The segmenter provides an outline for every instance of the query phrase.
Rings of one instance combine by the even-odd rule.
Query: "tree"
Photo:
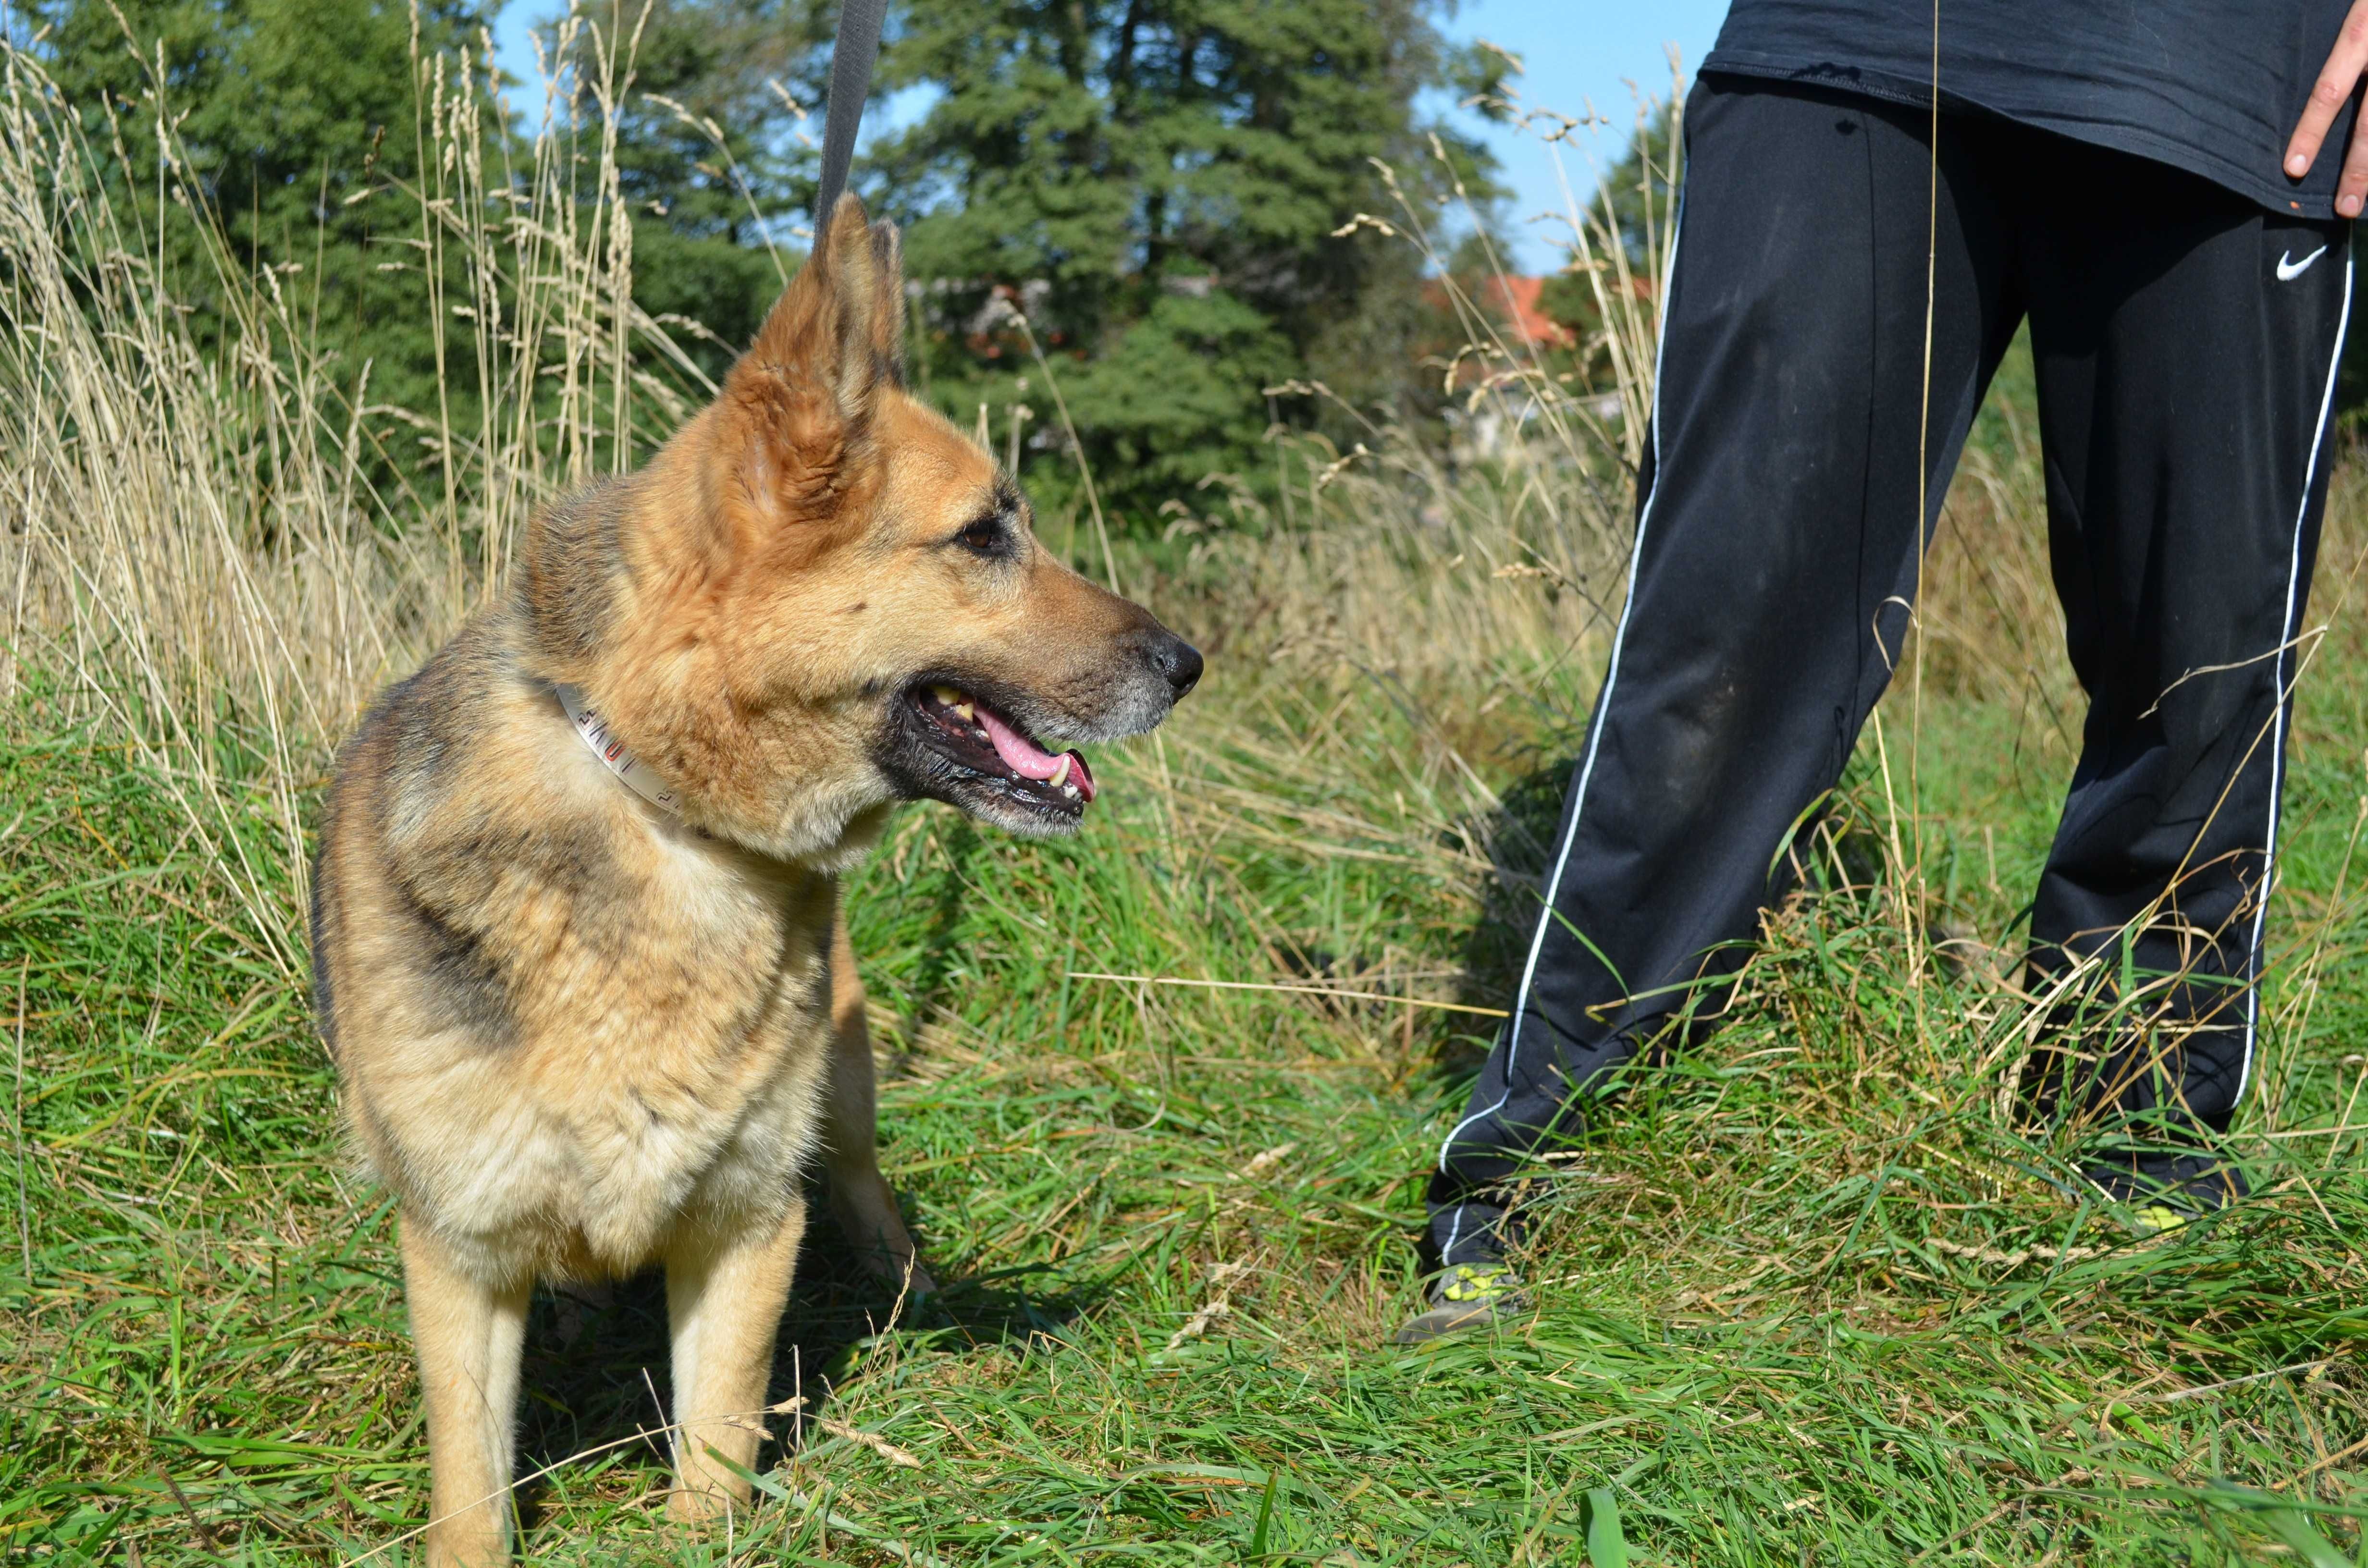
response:
[[[1435,369],[1417,363],[1429,323],[1419,260],[1406,245],[1338,232],[1360,212],[1393,213],[1397,199],[1368,160],[1389,160],[1415,212],[1436,223],[1460,176],[1486,209],[1494,193],[1486,153],[1417,107],[1424,93],[1493,91],[1497,57],[1448,48],[1435,26],[1447,0],[904,0],[883,52],[878,90],[935,89],[928,112],[878,148],[864,175],[877,208],[907,221],[911,276],[920,282],[919,384],[966,425],[986,404],[1002,434],[1016,404],[1033,408],[1030,478],[1056,500],[1075,479],[1034,353],[1050,357],[1090,459],[1116,505],[1144,515],[1217,472],[1269,482],[1267,387],[1307,375],[1393,411],[1437,395]],[[422,133],[422,112],[465,75],[477,102],[492,68],[477,39],[496,0],[33,0],[40,44],[100,149],[121,135],[132,156],[108,177],[151,222],[175,297],[194,306],[199,344],[227,340],[207,227],[170,210],[159,175],[172,157],[229,242],[230,266],[272,276],[309,338],[374,405],[438,415],[466,437],[479,386],[466,256],[420,248],[421,196],[449,222],[467,200],[488,233],[509,222],[520,131],[492,113]],[[793,259],[768,250],[804,226],[816,165],[798,106],[820,104],[837,0],[585,0],[584,26],[568,34],[563,134],[611,146],[632,237],[634,301],[715,370],[749,339]],[[438,449],[381,418],[394,469],[435,462]],[[445,152],[453,140],[482,153],[484,178],[451,196]],[[1282,399],[1282,415],[1305,426],[1325,417],[1319,399]],[[158,82],[174,127],[160,147],[154,132]],[[998,304],[1025,303],[1032,340]],[[607,200],[586,179],[575,200]]]
[[[99,150],[120,134],[129,164],[112,169],[117,199],[141,210],[176,299],[196,309],[191,326],[201,347],[220,340],[222,301],[201,228],[159,200],[160,173],[167,153],[155,135],[158,86],[173,124],[169,153],[213,213],[235,267],[271,269],[355,378],[369,360],[373,399],[433,408],[438,357],[426,321],[426,292],[416,271],[386,267],[410,255],[385,243],[416,234],[416,211],[362,199],[387,181],[416,178],[415,25],[421,51],[464,51],[495,7],[467,0],[34,0],[40,43],[54,77]],[[380,232],[382,221],[403,224],[399,236]]]
[[[1034,339],[1052,361],[1099,482],[1115,504],[1144,513],[1217,471],[1266,481],[1267,387],[1318,369],[1352,399],[1400,403],[1429,380],[1406,350],[1420,269],[1406,248],[1335,233],[1361,212],[1391,213],[1395,200],[1370,160],[1391,162],[1426,221],[1437,222],[1450,194],[1430,138],[1484,205],[1495,195],[1487,153],[1417,107],[1426,90],[1493,91],[1500,58],[1448,47],[1436,29],[1440,0],[906,0],[881,61],[882,89],[935,88],[928,112],[871,158],[870,185],[907,226],[909,273],[923,288],[922,369],[928,395],[966,423],[982,403],[997,417],[1019,403],[1051,413],[1028,340],[1001,305],[1024,304]],[[1056,490],[1066,465],[1038,463],[1031,480]],[[1318,416],[1313,402],[1294,399],[1285,412],[1304,423]],[[1040,458],[1058,450],[1051,436],[1039,436]]]
[[[499,0],[36,0],[38,48],[83,124],[117,202],[137,211],[200,348],[213,350],[238,335],[228,316],[245,288],[223,288],[216,267],[271,279],[295,326],[275,341],[324,357],[334,378],[371,407],[372,480],[416,480],[443,457],[415,422],[445,422],[461,441],[480,427],[475,298],[469,242],[495,267],[522,186],[526,137],[494,110],[484,35]],[[633,220],[633,299],[713,374],[727,365],[779,290],[784,268],[761,241],[801,220],[812,195],[812,157],[794,145],[797,103],[821,95],[796,69],[816,58],[814,8],[797,0],[586,0],[582,26],[567,32],[559,134],[588,172],[613,150],[620,194]],[[566,175],[575,199],[590,205],[609,199],[598,178]],[[635,358],[668,382],[676,369],[639,343]],[[441,213],[438,252],[421,246],[425,212]],[[615,100],[614,140],[604,121],[603,92]],[[476,163],[482,180],[460,180],[456,165]]]
[[[614,81],[617,160],[620,189],[634,217],[635,301],[655,319],[697,324],[683,334],[686,347],[717,376],[751,339],[796,260],[769,247],[795,247],[795,235],[810,222],[818,164],[796,138],[804,108],[822,102],[821,73],[835,13],[795,0],[604,0],[589,7],[600,34],[582,33],[571,59],[579,135],[601,135],[601,80]],[[615,70],[603,71],[601,50],[615,51]]]

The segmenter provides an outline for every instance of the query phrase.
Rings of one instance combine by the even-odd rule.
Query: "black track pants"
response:
[[[1512,1008],[1433,1178],[1433,1238],[1451,1264],[1502,1213],[1500,1184],[1574,1112],[1577,1095],[1742,961],[1788,835],[1839,778],[1903,643],[1918,562],[1974,414],[2020,322],[2030,320],[2055,564],[2073,665],[2089,699],[2081,755],[2031,920],[2034,980],[2119,945],[2135,931],[2132,972],[2154,978],[2146,1006],[2180,1038],[2166,1072],[2120,1074],[2090,1095],[2224,1130],[2249,1074],[2264,896],[2275,843],[2285,708],[2326,484],[2325,431],[2350,289],[2349,225],[2285,219],[2171,167],[1982,116],[1944,115],[1940,129],[1928,476],[1918,503],[1931,144],[1929,112],[1732,77],[1703,80],[1688,106],[1688,169],[1663,326],[1656,410],[1627,602],[1547,869],[1545,901]]]

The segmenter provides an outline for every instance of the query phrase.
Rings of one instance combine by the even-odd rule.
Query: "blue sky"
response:
[[[1687,81],[1713,42],[1727,7],[1726,0],[1467,0],[1447,28],[1457,40],[1485,38],[1521,57],[1526,72],[1515,84],[1527,105],[1577,118],[1592,108],[1613,122],[1599,138],[1603,160],[1616,156],[1634,120],[1634,100],[1629,83],[1663,97],[1670,83],[1665,46],[1676,45]],[[1555,229],[1525,222],[1533,214],[1564,208],[1551,153],[1538,139],[1491,127],[1486,132],[1514,194],[1506,209],[1522,271],[1550,270],[1560,258],[1546,238]],[[1584,189],[1594,171],[1581,165],[1582,153],[1565,150],[1562,156],[1575,188]]]
[[[1603,158],[1616,154],[1634,113],[1630,81],[1656,94],[1666,93],[1668,80],[1664,47],[1677,45],[1688,79],[1715,37],[1727,0],[1466,0],[1447,28],[1456,40],[1485,38],[1521,57],[1527,70],[1517,85],[1526,104],[1576,117],[1592,108],[1614,122],[1600,139]],[[1503,128],[1483,127],[1514,194],[1506,210],[1522,270],[1549,270],[1558,260],[1545,227],[1526,222],[1532,214],[1563,207],[1552,156],[1538,140]],[[532,75],[532,53],[525,42],[534,24],[562,9],[554,0],[510,0],[495,29],[505,65],[521,78]],[[1564,153],[1575,187],[1590,178],[1581,153]]]

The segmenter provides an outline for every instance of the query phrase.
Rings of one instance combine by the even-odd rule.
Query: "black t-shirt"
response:
[[[2188,169],[2281,212],[2327,219],[2360,96],[2341,111],[2309,174],[2297,183],[2282,173],[2283,149],[2350,6],[2342,0],[1949,0],[1940,6],[1939,91],[1943,109],[1976,109]],[[1934,10],[1929,0],[1736,0],[1702,69],[1808,83],[1922,106],[1932,99]]]

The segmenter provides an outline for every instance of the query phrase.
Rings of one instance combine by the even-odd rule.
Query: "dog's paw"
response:
[[[668,1494],[666,1512],[669,1520],[680,1524],[699,1525],[720,1520],[735,1508],[745,1512],[747,1506],[747,1488],[743,1484],[734,1492],[722,1476],[684,1477]]]

